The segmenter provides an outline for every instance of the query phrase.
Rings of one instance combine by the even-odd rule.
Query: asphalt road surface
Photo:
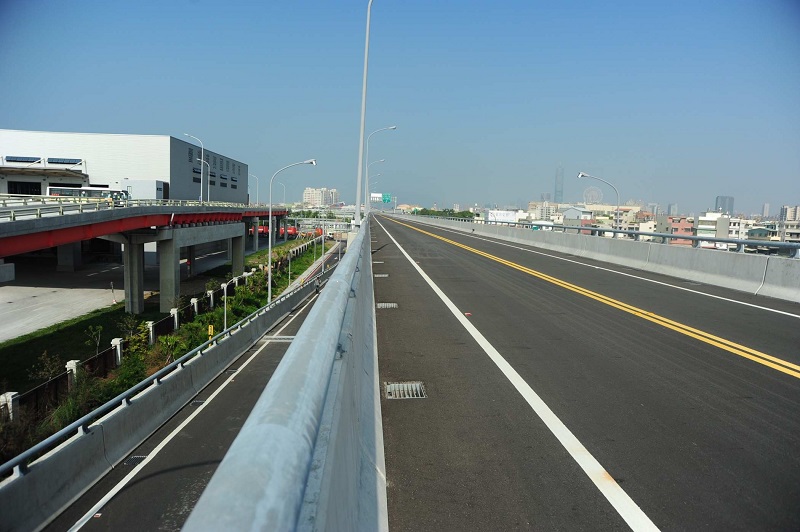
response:
[[[372,244],[381,382],[422,381],[427,399],[382,400],[390,523],[392,530],[651,530],[799,530],[800,518],[800,305],[768,299],[419,224],[377,216],[372,223]]]

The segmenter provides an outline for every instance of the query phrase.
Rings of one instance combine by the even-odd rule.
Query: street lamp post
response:
[[[307,164],[316,165],[316,159],[310,159],[304,161],[293,163],[282,168],[275,172],[270,180],[269,191],[269,219],[268,224],[269,228],[268,243],[268,305],[271,301],[272,283],[272,271],[271,267],[272,251],[272,240],[274,234],[272,228],[272,184],[276,176],[281,172],[291,167],[303,164]]]
[[[257,199],[256,203],[257,205],[260,204],[259,197],[259,178],[253,174],[249,174],[249,176],[255,178],[256,180]]]
[[[367,10],[366,30],[364,60],[362,87],[362,94],[360,124],[359,147],[359,154],[357,176],[356,197],[353,222],[355,226],[360,226],[360,211],[362,183],[362,175],[364,164],[364,137],[366,108],[367,88],[368,64],[370,30],[371,8],[373,0],[369,0]]]
[[[366,147],[366,160],[369,161],[369,145],[371,137],[376,133],[389,130],[396,130],[398,126],[394,125],[387,127],[381,128],[370,133],[367,138]],[[368,172],[368,164],[366,172],[366,181],[365,185],[366,193],[367,195],[369,193],[368,188],[369,177]],[[368,209],[368,201],[365,197],[365,211],[369,210]],[[361,206],[357,205],[356,207],[357,209]]]
[[[285,207],[286,203],[286,189],[285,184],[284,184],[281,182],[277,182],[277,184],[281,185],[283,188],[283,203],[282,203]]]
[[[577,177],[580,179],[584,178],[588,178],[595,179],[604,183],[608,185],[615,191],[617,199],[616,210],[614,220],[614,224],[612,224],[612,229],[616,229],[615,225],[616,225],[619,217],[619,213],[620,197],[619,193],[616,187],[612,184],[604,179],[584,173],[585,172],[579,172]],[[614,233],[614,238],[617,238],[617,233]]]
[[[365,216],[367,216],[371,203],[369,194],[370,190],[369,186],[370,180],[369,169],[373,164],[385,162],[385,159],[381,159],[368,163],[366,171],[365,188]]]
[[[200,195],[200,200],[202,204],[202,182],[203,184],[202,177],[202,167],[204,163],[208,168],[208,170],[207,175],[209,180],[210,178],[210,166],[208,162],[203,159],[199,159],[197,160],[201,162],[201,177],[200,190],[201,194]]]
[[[201,157],[200,159],[204,161],[204,145],[202,141],[197,137],[194,136],[187,133],[184,133],[184,135],[192,138],[198,141],[201,145]],[[201,172],[200,195],[200,200],[202,203],[202,164],[201,166]],[[209,173],[209,181],[210,179],[210,171]],[[210,200],[209,196],[206,200]]]

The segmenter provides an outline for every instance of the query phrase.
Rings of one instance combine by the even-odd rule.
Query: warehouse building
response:
[[[99,188],[127,191],[133,199],[162,199],[201,200],[201,184],[203,201],[218,201],[236,203],[248,203],[248,165],[229,156],[205,149],[202,154],[206,164],[200,163],[201,148],[193,143],[166,135],[141,135],[29,131],[0,129],[0,194],[47,195],[48,187]],[[154,183],[152,187],[145,186],[147,182]]]

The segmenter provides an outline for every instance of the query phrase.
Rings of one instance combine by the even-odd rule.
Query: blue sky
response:
[[[788,0],[556,2],[473,0],[374,0],[372,12],[367,132],[396,123],[398,130],[373,135],[369,158],[387,160],[371,167],[379,176],[373,191],[395,194],[401,203],[446,206],[485,203],[522,206],[552,191],[557,166],[564,166],[564,201],[580,201],[586,186],[598,185],[611,202],[615,193],[601,183],[576,180],[578,170],[599,176],[617,185],[622,198],[677,205],[685,214],[713,208],[716,195],[734,195],[737,212],[758,213],[766,201],[774,214],[781,204],[800,204],[800,1]],[[265,178],[284,165],[315,156],[318,167],[299,166],[281,174],[289,200],[299,200],[305,186],[337,188],[349,204],[355,200],[366,0],[228,1],[185,0],[121,2],[101,0],[0,0],[0,128],[84,132],[196,135],[210,148],[249,163],[251,172]]]

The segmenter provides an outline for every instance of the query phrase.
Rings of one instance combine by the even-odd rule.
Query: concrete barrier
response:
[[[800,302],[800,259],[769,256],[767,264],[763,284],[757,292],[758,294],[776,298]]]
[[[24,531],[40,529],[46,522],[48,517],[57,515],[85,492],[99,478],[111,470],[111,465],[104,457],[104,436],[102,426],[91,426],[85,433],[74,436],[32,464],[27,473],[19,477],[6,480],[0,487],[0,530],[6,531],[17,530]]]

